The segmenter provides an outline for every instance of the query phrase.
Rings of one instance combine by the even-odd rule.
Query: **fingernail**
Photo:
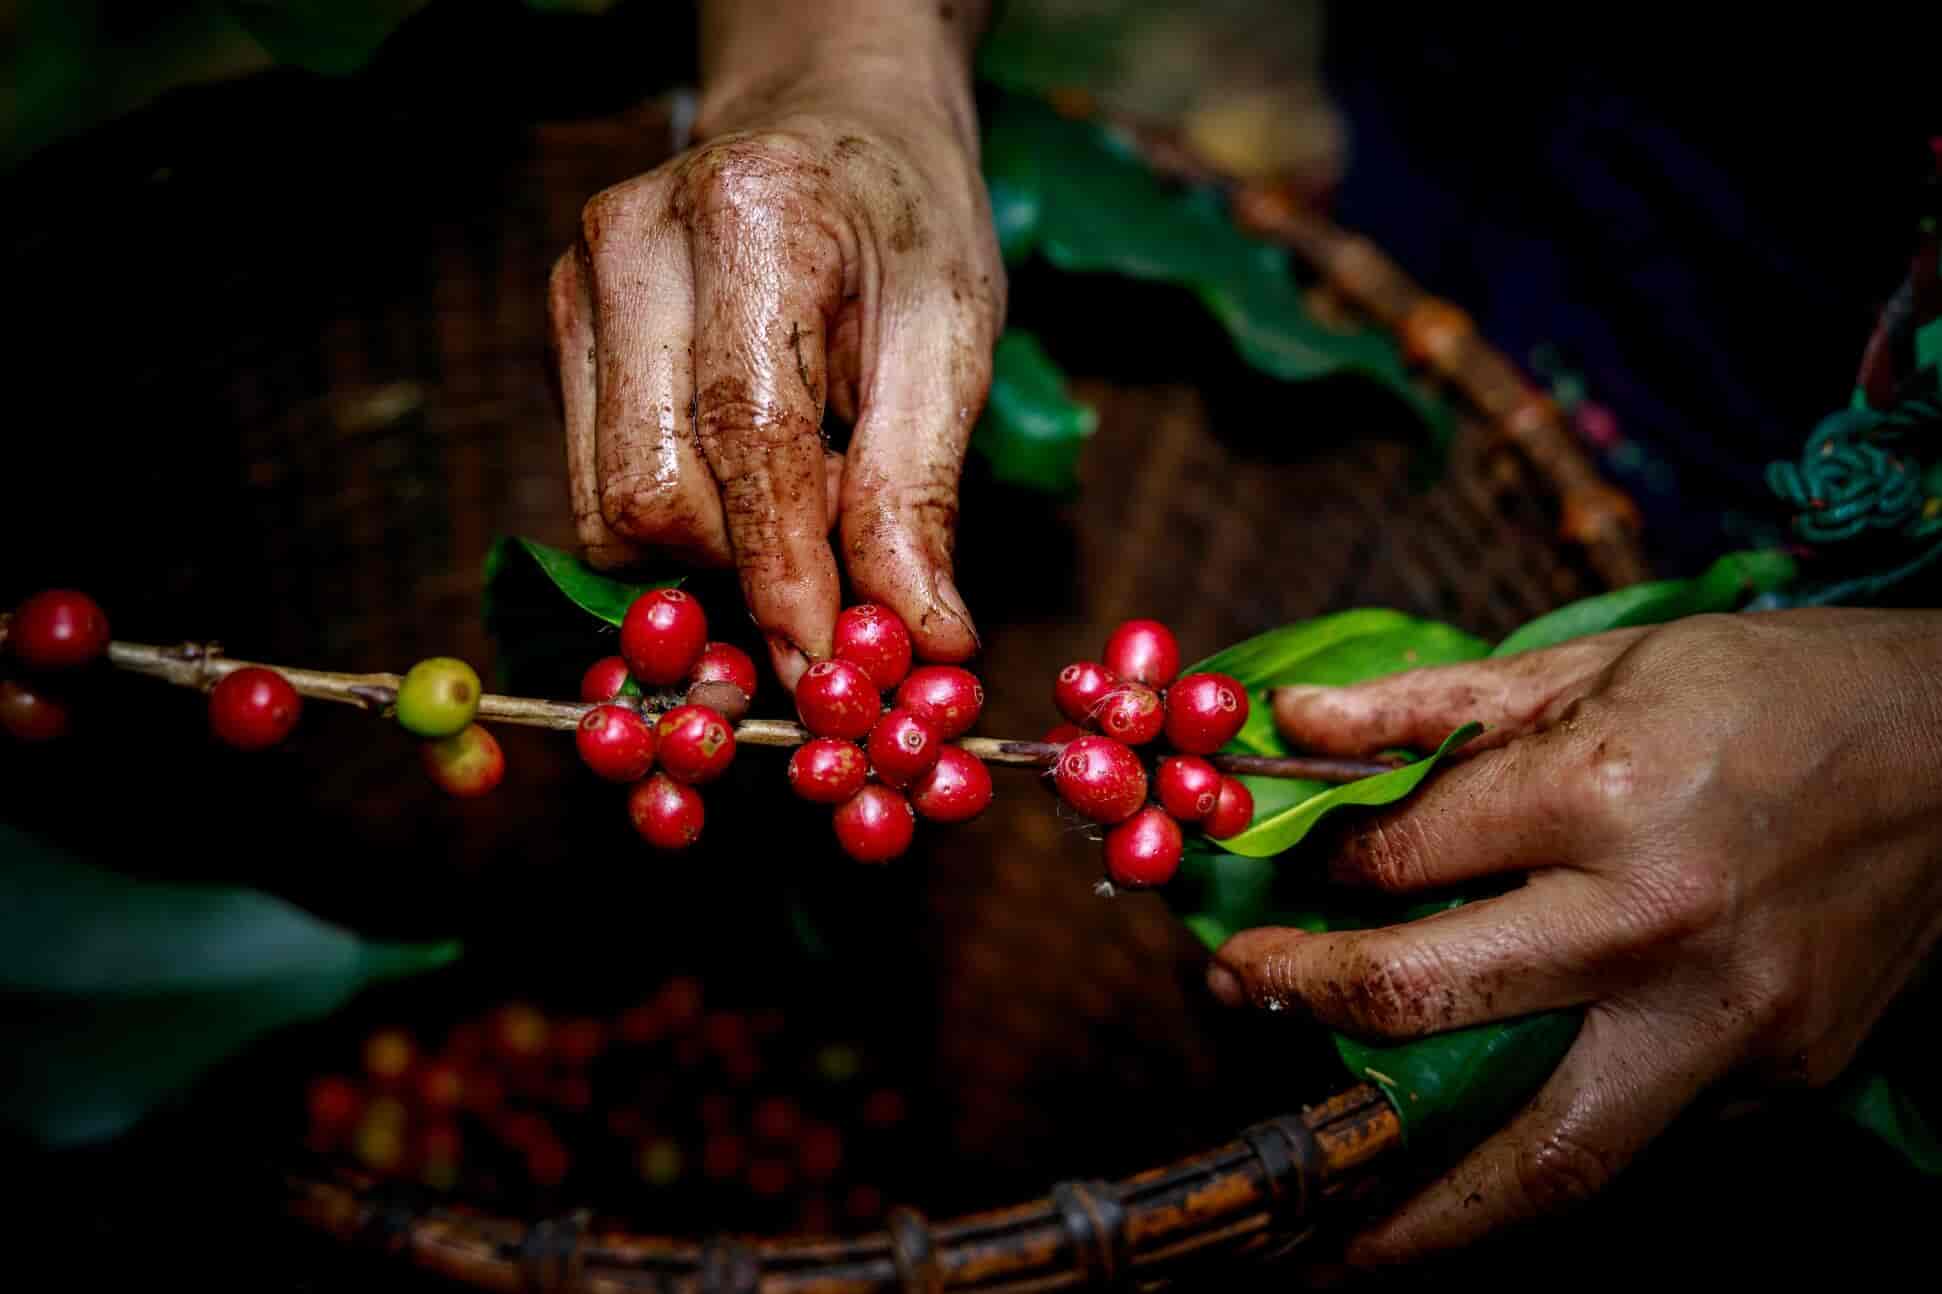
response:
[[[952,616],[957,619],[976,645],[981,647],[981,641],[973,623],[969,610],[951,579],[945,575],[939,574],[934,577],[934,588],[937,599]]]
[[[1229,968],[1217,962],[1210,964],[1206,978],[1208,987],[1215,998],[1229,1008],[1246,1005],[1245,989],[1239,977]]]
[[[812,662],[809,656],[798,647],[785,635],[772,632],[765,634],[774,667],[785,688],[793,693],[797,683]]]

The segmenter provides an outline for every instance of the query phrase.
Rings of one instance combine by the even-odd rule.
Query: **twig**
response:
[[[108,658],[113,667],[206,691],[227,674],[249,667],[268,668],[282,675],[300,695],[380,713],[395,704],[401,676],[393,673],[342,673],[264,664],[223,656],[219,645],[188,642],[169,647],[115,641],[109,645]],[[1395,763],[1316,758],[1215,755],[1207,757],[1215,767],[1229,773],[1343,783],[1390,771]],[[594,704],[488,694],[481,695],[477,716],[482,721],[572,731]],[[956,744],[991,764],[1046,768],[1055,764],[1062,747],[1054,743],[968,736]],[[787,748],[805,744],[812,736],[802,725],[785,720],[745,719],[735,726],[737,744]],[[651,712],[673,702],[668,695],[620,699],[620,703],[638,703]]]

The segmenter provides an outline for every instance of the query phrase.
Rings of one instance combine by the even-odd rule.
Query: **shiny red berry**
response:
[[[1109,691],[1097,708],[1096,723],[1100,731],[1117,740],[1136,746],[1150,742],[1159,735],[1164,724],[1164,710],[1160,695],[1151,688],[1138,683],[1124,683]]]
[[[845,609],[838,618],[834,635],[834,656],[861,666],[881,691],[887,691],[897,686],[909,672],[912,660],[912,641],[907,628],[895,612],[881,604],[867,603]]]
[[[1120,681],[1109,671],[1097,662],[1084,661],[1068,664],[1057,677],[1054,693],[1055,703],[1061,714],[1074,724],[1087,725],[1092,723],[1096,707]]]
[[[610,781],[631,783],[645,776],[653,768],[657,744],[654,729],[639,712],[627,706],[602,704],[586,712],[576,731],[576,744],[582,760],[594,773]]]
[[[609,656],[594,662],[583,675],[580,686],[580,696],[583,701],[598,703],[611,701],[621,695],[631,678],[625,660],[619,656]]]
[[[732,644],[724,642],[709,642],[688,674],[687,680],[690,684],[703,683],[727,683],[739,688],[747,699],[752,700],[756,693],[758,677],[755,663],[747,653]]]
[[[909,795],[915,811],[925,819],[942,823],[960,823],[976,817],[989,806],[993,793],[993,784],[989,770],[981,759],[954,745],[945,745],[939,752],[936,764],[913,784]]]
[[[878,689],[863,668],[851,662],[831,659],[812,664],[797,683],[795,697],[798,714],[804,726],[816,735],[857,740],[864,738],[874,726],[881,712],[881,700]]]
[[[1169,814],[1184,822],[1200,822],[1215,810],[1223,776],[1206,760],[1198,756],[1170,756],[1159,763],[1154,779],[1157,798]]]
[[[628,803],[630,817],[640,837],[659,850],[680,850],[689,847],[700,836],[704,823],[703,798],[692,788],[675,781],[664,773],[656,773],[633,787]]]
[[[102,608],[90,596],[74,590],[56,589],[35,594],[19,606],[13,617],[7,637],[15,657],[32,670],[68,669],[88,664],[105,654],[110,638],[108,620]]]
[[[915,817],[908,800],[896,790],[871,783],[835,811],[833,818],[838,841],[846,853],[860,862],[886,862],[903,855],[914,836]]]
[[[1105,668],[1122,679],[1158,689],[1166,687],[1179,672],[1180,654],[1176,638],[1168,627],[1154,619],[1126,621],[1113,631],[1106,644],[1102,657]]]
[[[684,680],[703,652],[707,639],[707,619],[698,601],[679,589],[656,589],[642,594],[628,609],[620,628],[620,648],[632,674],[643,683],[665,687]]]
[[[1170,744],[1181,752],[1203,755],[1217,751],[1239,732],[1248,715],[1249,701],[1245,689],[1233,678],[1221,674],[1203,673],[1182,677],[1168,689],[1165,704],[1165,733]]]
[[[736,753],[732,727],[720,714],[701,705],[682,705],[671,710],[661,717],[655,731],[660,765],[670,777],[683,784],[698,785],[716,780],[730,766]]]
[[[976,724],[984,702],[984,691],[978,679],[968,671],[959,667],[934,665],[921,667],[911,673],[898,690],[896,700],[898,705],[913,711],[931,725],[942,739],[949,741],[963,734]]]
[[[1177,871],[1183,851],[1183,838],[1179,824],[1160,807],[1148,806],[1107,833],[1105,840],[1105,859],[1108,877],[1117,886],[1125,888],[1146,888],[1165,884]]]
[[[905,787],[931,769],[937,762],[942,744],[934,729],[912,711],[899,707],[886,712],[872,730],[868,738],[867,749],[871,765],[880,780],[893,787]]]
[[[1239,834],[1248,828],[1254,816],[1254,800],[1251,792],[1243,783],[1232,777],[1222,777],[1216,807],[1202,822],[1202,830],[1212,839],[1227,839]]]
[[[833,738],[818,737],[804,744],[792,754],[788,767],[788,775],[792,789],[803,799],[822,804],[841,804],[853,797],[867,782],[868,762],[862,750],[852,742]]]
[[[69,712],[66,704],[50,695],[38,686],[30,688],[15,680],[0,678],[0,727],[18,741],[39,742],[53,740],[65,734],[69,726]]]
[[[1145,769],[1131,748],[1106,736],[1090,735],[1074,740],[1064,748],[1054,774],[1060,796],[1075,809],[1095,821],[1109,825],[1123,821],[1137,811],[1145,801],[1147,785]]]
[[[289,682],[273,670],[254,666],[236,670],[219,681],[209,696],[209,717],[214,734],[234,748],[253,752],[273,746],[285,739],[298,722],[302,700]]]
[[[1086,735],[1085,730],[1074,724],[1064,723],[1056,726],[1047,732],[1041,740],[1046,743],[1062,746],[1079,737]]]
[[[434,782],[451,795],[462,798],[483,796],[497,787],[503,779],[505,768],[503,751],[489,730],[475,723],[451,737],[422,743],[422,760]]]

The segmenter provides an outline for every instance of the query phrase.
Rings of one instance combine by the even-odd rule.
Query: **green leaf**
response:
[[[0,1120],[48,1146],[69,1146],[111,1139],[190,1086],[204,1071],[275,1029],[327,1015],[370,983],[440,967],[460,955],[457,943],[418,945],[367,942],[273,897],[252,891],[140,881],[59,855],[11,827],[0,829],[0,1030],[8,1041],[0,1062]]]
[[[632,602],[651,589],[678,587],[681,581],[679,577],[647,582],[626,582],[596,571],[575,555],[529,539],[507,536],[496,540],[485,561],[486,618],[493,619],[501,592],[521,564],[529,563],[545,576],[568,601],[600,620],[618,628]]]
[[[1546,1080],[1569,1049],[1582,1022],[1578,1012],[1558,1012],[1492,1023],[1395,1044],[1373,1044],[1339,1033],[1334,1038],[1338,1054],[1352,1073],[1381,1087],[1397,1109],[1407,1139],[1416,1149],[1431,1145],[1446,1152],[1474,1142],[1501,1126]]]
[[[1793,580],[1796,568],[1793,559],[1779,550],[1754,550],[1721,556],[1698,578],[1642,583],[1567,605],[1520,627],[1497,646],[1492,656],[1506,656],[1620,628],[1662,623],[1689,615],[1737,610],[1753,597],[1784,586]]]
[[[993,378],[986,410],[975,430],[970,446],[988,461],[997,479],[1059,496],[1077,490],[1076,462],[1086,439],[1094,433],[1097,421],[1095,410],[1068,398],[1063,377],[1033,335],[1009,330],[999,339],[994,352]]]
[[[999,95],[985,118],[983,160],[987,189],[1002,200],[1001,244],[1012,263],[1034,251],[1068,272],[1108,273],[1180,287],[1196,295],[1228,332],[1243,360],[1284,382],[1348,375],[1375,382],[1413,409],[1438,444],[1446,439],[1451,423],[1447,408],[1424,395],[1406,369],[1394,338],[1376,327],[1347,332],[1322,325],[1310,315],[1285,250],[1245,236],[1212,189],[1183,190],[1161,181],[1132,149],[1094,123],[1068,120],[1026,95]]]
[[[1942,317],[1929,321],[1916,330],[1914,341],[1915,353],[1915,366],[1917,370],[1933,367],[1942,368]]]
[[[1269,858],[1295,847],[1324,815],[1345,807],[1382,807],[1397,802],[1412,793],[1445,757],[1483,731],[1482,725],[1472,723],[1453,731],[1432,756],[1382,774],[1341,785],[1304,799],[1274,814],[1257,816],[1252,826],[1238,835],[1218,843],[1227,851],[1247,857]]]
[[[1883,1072],[1859,1066],[1838,1084],[1831,1095],[1834,1111],[1882,1141],[1917,1170],[1930,1176],[1942,1176],[1942,1137],[1907,1091]],[[1913,1071],[1919,1078],[1930,1079],[1933,1071],[1925,1068]]]
[[[277,59],[324,75],[341,76],[356,72],[364,66],[399,24],[423,6],[427,0],[226,0],[223,7]]]
[[[1460,662],[1484,656],[1489,648],[1483,641],[1448,626],[1385,609],[1355,609],[1271,630],[1216,653],[1182,672],[1219,672],[1233,677],[1249,691],[1249,716],[1228,750],[1273,756],[1288,753],[1276,732],[1267,693],[1274,688],[1294,684],[1345,685],[1412,668]],[[1286,779],[1250,779],[1250,783],[1281,781]]]

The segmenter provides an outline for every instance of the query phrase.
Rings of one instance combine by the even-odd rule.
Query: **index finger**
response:
[[[701,183],[692,216],[696,323],[695,344],[696,427],[702,450],[720,486],[734,556],[748,608],[767,639],[777,673],[791,689],[809,664],[830,654],[840,594],[836,564],[828,540],[826,463],[820,428],[825,388],[824,333],[827,312],[838,300],[841,284],[841,250],[806,212],[780,212],[752,178],[717,173]]]

